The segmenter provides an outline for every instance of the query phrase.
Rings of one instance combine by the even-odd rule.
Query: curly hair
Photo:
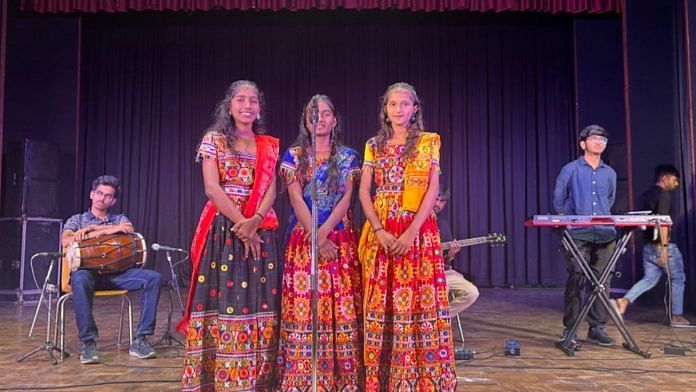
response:
[[[256,90],[258,96],[260,109],[259,114],[259,118],[255,119],[252,125],[252,131],[256,134],[264,134],[266,130],[264,122],[265,116],[265,102],[263,93],[254,82],[247,80],[239,80],[232,83],[227,89],[224,98],[218,102],[213,113],[214,122],[208,128],[206,132],[213,130],[219,131],[225,134],[227,143],[229,148],[233,148],[235,140],[235,125],[234,120],[230,113],[230,105],[232,100],[239,92],[242,87],[250,87]]]
[[[331,150],[328,163],[329,167],[329,173],[328,186],[330,190],[334,190],[338,189],[338,183],[337,179],[339,174],[337,158],[337,150],[342,144],[341,118],[330,98],[326,95],[318,94],[312,97],[304,106],[300,116],[299,130],[298,135],[291,147],[300,147],[301,150],[298,159],[297,173],[309,173],[309,154],[312,145],[311,134],[311,121],[309,117],[309,108],[314,100],[323,102],[329,107],[336,120],[336,124],[331,132],[330,141]]]
[[[387,142],[394,136],[394,131],[387,114],[387,105],[390,94],[396,91],[404,91],[409,93],[414,104],[418,109],[410,120],[406,142],[405,157],[407,160],[411,158],[415,155],[418,139],[424,128],[422,116],[422,104],[418,96],[414,87],[407,83],[403,82],[400,82],[390,85],[380,99],[380,112],[379,117],[380,129],[377,134],[376,139],[376,144],[378,151],[383,152]]]

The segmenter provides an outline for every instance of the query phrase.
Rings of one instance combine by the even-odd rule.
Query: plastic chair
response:
[[[72,289],[69,283],[70,274],[69,263],[65,257],[61,263],[61,291],[63,294],[58,300],[56,306],[55,335],[53,340],[59,342],[58,346],[60,349],[60,359],[65,359],[65,304],[72,296]],[[127,304],[128,314],[129,338],[129,345],[133,340],[133,328],[132,305],[130,298],[128,296],[128,290],[95,290],[94,295],[96,297],[121,296],[121,307],[119,325],[117,347],[121,346],[123,323],[123,314],[125,305]]]

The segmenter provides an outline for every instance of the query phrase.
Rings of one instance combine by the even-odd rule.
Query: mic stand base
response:
[[[185,344],[177,338],[175,337],[171,331],[167,330],[164,334],[158,341],[153,344],[153,346],[158,346],[163,344],[161,343],[166,343],[167,346],[172,346],[174,341],[175,342],[184,348]]]
[[[17,359],[17,362],[21,362],[32,355],[40,351],[44,350],[48,352],[50,359],[52,365],[57,365],[58,362],[53,352],[54,351],[62,352],[61,358],[69,356],[68,352],[63,352],[50,340],[52,304],[53,297],[53,293],[57,290],[55,286],[49,282],[55,263],[55,258],[52,258],[44,281],[32,324],[29,335],[31,337],[36,320],[44,299],[46,299],[47,305],[46,337],[43,345],[41,345],[29,353]],[[33,255],[32,260],[35,257],[38,255]]]
[[[172,316],[173,310],[171,290],[171,281],[167,283],[168,301],[168,307],[167,328],[163,335],[157,342],[153,343],[153,346],[157,346],[163,344],[161,343],[166,343],[167,346],[172,346],[174,341],[180,345],[180,346],[185,347],[184,343],[174,336],[171,329],[172,323]]]
[[[60,356],[61,349],[53,344],[54,343],[50,341],[46,341],[43,345],[41,345],[22,357],[17,359],[17,362],[21,362],[36,353],[43,350],[47,351],[52,365],[57,365],[58,362],[56,357],[52,351],[57,351]],[[70,355],[66,350],[61,357],[66,359]]]

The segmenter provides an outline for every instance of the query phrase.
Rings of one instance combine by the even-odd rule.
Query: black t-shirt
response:
[[[446,218],[441,215],[437,215],[437,224],[440,232],[441,242],[448,242],[453,240],[451,229],[449,223]]]
[[[639,210],[650,210],[653,214],[664,215],[670,215],[674,225],[677,221],[672,206],[672,200],[671,193],[656,185],[653,185],[641,195],[639,202]],[[644,231],[643,236],[644,241],[649,242],[658,242],[659,238],[655,239],[653,228],[649,228]]]

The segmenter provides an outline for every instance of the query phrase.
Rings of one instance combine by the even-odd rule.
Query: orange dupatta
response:
[[[415,156],[406,165],[404,172],[404,186],[402,210],[414,212],[417,212],[424,196],[428,188],[430,171],[433,161],[439,161],[440,153],[440,138],[438,134],[430,132],[423,132],[419,139]]]

